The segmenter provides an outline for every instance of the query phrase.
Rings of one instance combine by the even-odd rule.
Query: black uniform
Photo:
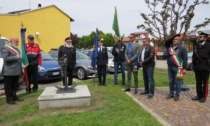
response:
[[[100,46],[102,47],[98,47],[98,51],[97,64],[98,75],[99,85],[104,85],[105,87],[106,83],[106,68],[108,63],[108,59],[107,48],[104,46]],[[101,77],[103,76],[103,81]]]
[[[210,44],[206,42],[203,42],[203,45],[202,43],[198,43],[195,48],[193,52],[193,68],[195,73],[196,81],[196,90],[198,99],[204,98],[205,100],[208,94],[208,81],[210,69]]]
[[[76,48],[72,46],[73,47],[68,47],[65,45],[61,45],[63,46],[60,46],[58,53],[58,61],[60,61],[60,60],[64,55],[65,53],[67,56],[67,73],[68,81],[68,85],[72,85],[73,77],[73,70],[76,63]],[[63,84],[65,84],[64,80],[65,80],[63,77]]]

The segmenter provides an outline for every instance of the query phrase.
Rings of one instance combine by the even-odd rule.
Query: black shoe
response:
[[[13,101],[10,101],[6,103],[13,105],[11,104],[17,104]]]
[[[99,83],[98,82],[98,86],[101,86],[103,84]]]
[[[194,100],[200,100],[201,98],[197,96],[195,96],[191,99]]]
[[[24,99],[19,98],[14,101],[24,101]]]
[[[153,97],[154,95],[153,94],[149,94],[147,98],[148,99],[154,98]]]
[[[140,93],[140,95],[145,95],[150,93],[143,91],[145,92]]]
[[[179,96],[175,96],[174,99],[174,101],[179,101]]]
[[[119,84],[117,83],[119,82],[114,82],[115,85]]]
[[[103,86],[107,86],[105,82],[103,85]]]
[[[30,88],[26,88],[26,91],[27,93],[31,93],[31,89]]]
[[[125,92],[129,92],[130,90],[130,88],[127,88],[123,91]]]
[[[36,93],[37,91],[37,89],[36,89],[32,91],[34,92],[32,93]]]
[[[138,94],[138,89],[135,89],[134,94]]]
[[[199,101],[200,103],[204,103],[206,100],[203,96]]]
[[[167,99],[174,98],[174,96],[170,94],[165,98]]]
[[[122,83],[122,85],[125,85],[125,83]]]

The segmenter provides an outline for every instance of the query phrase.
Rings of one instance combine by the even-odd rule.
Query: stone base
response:
[[[90,100],[91,95],[87,86],[85,85],[78,85],[74,89],[63,91],[65,90],[60,90],[55,87],[47,87],[44,91],[39,97],[38,99],[39,105],[39,109],[54,108],[68,107],[85,106],[90,106]]]

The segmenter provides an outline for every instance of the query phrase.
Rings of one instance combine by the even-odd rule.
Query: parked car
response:
[[[193,70],[192,58],[193,52],[190,52],[186,55],[188,55],[187,68],[187,70]]]
[[[48,54],[44,52],[41,52],[42,58],[42,65],[38,67],[38,81],[48,80],[59,79],[61,78],[61,73],[60,71],[61,69],[59,65],[57,60],[53,59],[53,57],[52,57]]]
[[[94,77],[96,75],[97,71],[95,69],[94,71],[91,65],[91,60],[88,56],[83,53],[79,51],[76,51],[76,66],[74,68],[73,75],[76,76],[77,76],[77,78],[82,80],[88,77]],[[56,51],[54,51],[49,54],[53,57],[53,58],[57,60],[58,58],[58,50]]]
[[[2,72],[3,66],[3,61],[4,63],[3,58],[0,51],[0,81],[1,80],[3,80]],[[0,37],[0,49],[1,51],[1,49],[4,45],[9,43],[8,39],[4,37]]]
[[[114,73],[114,62],[113,59],[114,61],[114,56],[109,52],[107,52],[108,54],[108,65],[107,72]],[[91,58],[92,56],[92,54],[93,50],[82,50],[84,51],[80,51],[82,52]],[[119,68],[118,71],[119,73],[121,70],[121,68]]]

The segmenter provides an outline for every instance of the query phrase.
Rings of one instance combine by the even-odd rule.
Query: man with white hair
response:
[[[19,40],[17,37],[12,37],[9,42],[9,44],[7,44],[2,48],[1,52],[4,60],[4,64],[2,74],[4,77],[4,85],[6,97],[6,102],[9,104],[15,104],[15,101],[23,101],[23,99],[18,98],[16,94],[17,90],[18,81],[22,71],[22,64],[21,59],[20,52],[18,48]]]

